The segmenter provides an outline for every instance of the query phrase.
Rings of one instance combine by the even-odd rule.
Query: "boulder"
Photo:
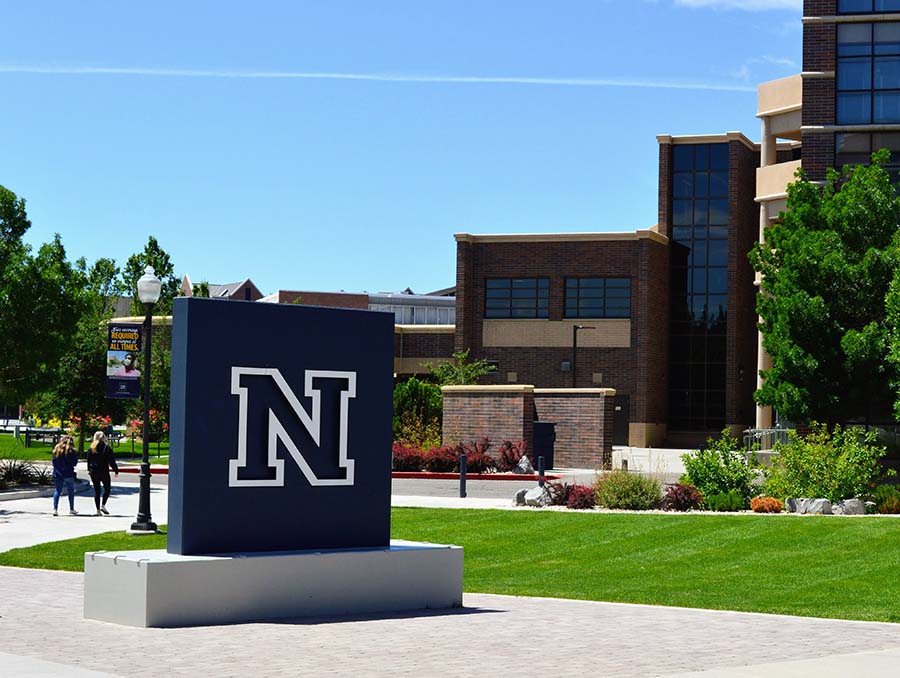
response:
[[[832,515],[832,505],[829,500],[821,498],[788,498],[785,503],[785,511],[801,514]]]
[[[833,513],[836,515],[866,515],[866,506],[864,502],[857,498],[853,498],[842,501],[832,507]]]
[[[525,454],[519,460],[514,470],[514,473],[523,474],[534,474],[534,469],[529,459]]]
[[[527,491],[524,496],[525,504],[529,506],[540,507],[550,506],[551,500],[549,490],[545,487],[538,486]]]
[[[525,488],[518,490],[514,497],[513,504],[515,506],[524,506],[526,503],[525,498],[528,488]]]

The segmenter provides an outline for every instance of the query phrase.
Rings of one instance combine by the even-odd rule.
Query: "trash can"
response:
[[[556,422],[533,421],[533,436],[534,438],[532,462],[537,469],[537,461],[540,456],[544,456],[544,462],[545,470],[553,469],[554,465],[554,447],[556,435],[555,430]]]

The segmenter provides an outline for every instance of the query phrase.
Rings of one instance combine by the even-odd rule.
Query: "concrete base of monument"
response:
[[[454,546],[392,540],[389,548],[191,556],[172,555],[163,550],[149,550],[85,553],[84,618],[138,627],[173,627],[211,625],[294,617],[320,617],[462,607],[463,548]]]

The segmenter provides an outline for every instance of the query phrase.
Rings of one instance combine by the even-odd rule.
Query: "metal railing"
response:
[[[772,450],[776,443],[786,444],[789,439],[789,431],[793,429],[783,428],[764,428],[762,429],[748,429],[744,431],[744,445],[746,450],[752,450],[754,449],[764,451]]]

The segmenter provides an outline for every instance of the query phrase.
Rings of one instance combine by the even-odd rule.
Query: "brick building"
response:
[[[457,320],[454,346],[497,363],[493,383],[533,384],[536,388],[603,387],[616,390],[616,443],[646,446],[694,444],[727,426],[734,430],[773,426],[773,412],[754,404],[753,393],[770,362],[761,347],[755,310],[756,284],[747,254],[786,205],[786,187],[801,166],[813,181],[823,181],[828,168],[868,162],[872,151],[885,147],[893,153],[889,171],[900,175],[900,0],[805,0],[803,22],[803,73],[759,86],[757,115],[761,121],[761,143],[754,143],[738,132],[706,136],[659,136],[658,224],[650,230],[615,234],[457,235]]]

